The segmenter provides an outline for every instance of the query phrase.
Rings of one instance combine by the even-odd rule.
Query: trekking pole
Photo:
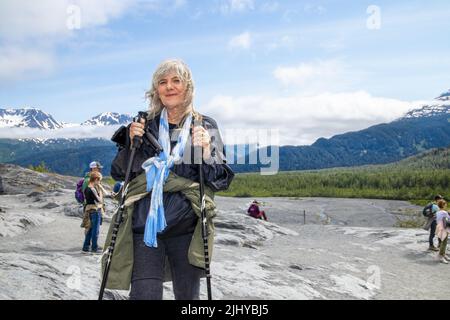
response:
[[[129,159],[124,183],[122,189],[122,193],[119,206],[116,213],[116,217],[114,221],[114,225],[108,250],[105,267],[101,284],[98,300],[102,300],[104,293],[112,260],[113,255],[118,233],[120,225],[122,221],[126,196],[128,192],[128,187],[136,151],[142,143],[142,138],[136,135],[133,139],[133,143],[131,149],[131,153]],[[140,123],[141,119],[146,119],[146,113],[140,112],[138,116],[133,119],[134,122]]]
[[[202,234],[204,250],[205,266],[205,270],[207,285],[207,292],[208,300],[212,300],[211,283],[210,263],[209,254],[208,238],[207,221],[205,203],[204,183],[203,166],[203,149],[201,145],[195,148],[194,156],[195,154],[196,159],[200,159],[197,162],[199,166],[199,181],[200,201],[200,205],[202,228]]]

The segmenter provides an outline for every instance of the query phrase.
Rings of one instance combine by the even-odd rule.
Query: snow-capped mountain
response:
[[[7,128],[11,127],[30,128],[35,128],[45,130],[58,129],[64,127],[61,123],[55,120],[51,115],[44,112],[38,109],[34,108],[25,108],[21,109],[0,109],[0,127]]]
[[[131,115],[115,113],[116,112],[107,112],[100,114],[81,124],[84,126],[103,126],[120,125],[124,125],[128,124],[133,121],[131,120],[133,119]]]
[[[436,100],[445,101],[450,101],[450,90],[448,90],[448,91],[442,94],[438,97],[437,96]]]
[[[122,114],[111,112],[106,112],[98,115],[86,121],[81,124],[73,123],[60,122],[56,120],[49,114],[35,108],[24,108],[22,109],[0,109],[0,128],[29,128],[45,130],[50,130],[66,128],[71,128],[83,126],[94,126],[103,127],[117,125],[125,125],[132,122],[132,115]]]
[[[425,118],[442,115],[450,114],[450,90],[437,97],[433,102],[426,105],[424,105],[420,108],[409,111],[403,118],[409,119],[412,118]]]

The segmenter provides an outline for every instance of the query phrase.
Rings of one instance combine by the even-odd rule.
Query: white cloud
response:
[[[229,48],[232,49],[250,49],[251,45],[251,35],[249,32],[245,32],[232,38],[229,42]]]
[[[326,12],[326,8],[320,5],[318,5],[306,4],[303,9],[307,13],[323,14]]]
[[[19,0],[1,0],[0,5],[0,40],[3,44],[3,48],[0,53],[0,81],[16,80],[28,75],[41,72],[46,73],[51,70],[57,65],[55,52],[57,45],[67,40],[78,30],[69,27],[71,21],[80,21],[80,30],[106,25],[112,20],[123,15],[132,7],[140,4],[142,0],[41,0],[37,1]],[[79,10],[71,11],[74,6]],[[182,1],[176,1],[181,6]]]
[[[253,0],[225,0],[227,1],[222,1],[220,5],[220,11],[222,14],[226,14],[236,12],[242,12],[251,11],[255,9],[255,5]]]
[[[379,123],[388,122],[400,117],[414,106],[418,106],[418,102],[410,102],[372,96],[364,91],[341,93],[325,93],[313,95],[294,95],[285,97],[265,96],[243,96],[239,97],[227,96],[217,96],[211,99],[204,107],[203,112],[219,120],[219,126],[222,128],[280,129],[280,145],[290,144],[295,145],[305,145],[310,144],[320,137],[328,137],[349,131],[360,130]]]
[[[253,10],[255,6],[254,5],[254,1],[252,0],[232,0],[230,1],[231,5],[231,10],[234,11],[238,11]]]
[[[277,80],[279,80],[284,86],[300,86],[313,83],[317,81],[323,82],[336,79],[336,77],[341,75],[345,68],[343,64],[336,60],[328,60],[326,61],[319,61],[311,63],[302,63],[296,66],[278,67],[274,70],[273,74]]]
[[[274,50],[284,48],[293,48],[298,40],[296,36],[290,35],[282,35],[282,36],[268,43],[267,48],[267,49],[272,50]]]
[[[4,47],[0,49],[0,83],[9,80],[18,80],[24,77],[38,73],[40,74],[52,71],[54,67],[54,59],[51,53],[34,49],[28,50],[22,49],[18,47]]]
[[[174,8],[176,9],[184,7],[187,5],[187,0],[175,0],[174,3]]]
[[[67,26],[67,21],[75,14],[67,11],[70,6],[76,6],[80,8],[81,28],[88,28],[107,24],[110,20],[121,16],[127,9],[136,4],[136,0],[41,0],[37,1],[17,0],[2,0],[0,3],[0,37],[11,41],[15,41],[23,39],[49,37],[67,37],[71,32]]]
[[[280,7],[278,2],[266,2],[262,4],[259,9],[263,12],[270,13],[278,11],[279,7]]]
[[[149,13],[155,13],[160,14],[164,16],[173,14],[175,11],[183,9],[188,6],[188,0],[133,0],[134,4],[129,7],[133,9],[133,14],[139,16],[145,16]]]

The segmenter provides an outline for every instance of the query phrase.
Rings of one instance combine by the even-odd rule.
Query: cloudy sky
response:
[[[233,0],[0,0],[0,108],[37,107],[51,114],[59,121],[78,123],[105,111],[134,114],[147,106],[143,98],[154,69],[163,59],[176,57],[185,60],[193,70],[196,86],[196,109],[215,118],[222,130],[249,128],[280,130],[280,143],[296,145],[310,144],[318,138],[365,128],[371,125],[396,119],[408,110],[439,95],[450,88],[450,44],[448,40],[450,27],[450,4],[449,0],[417,1],[413,0],[401,1],[372,0],[368,1]]]

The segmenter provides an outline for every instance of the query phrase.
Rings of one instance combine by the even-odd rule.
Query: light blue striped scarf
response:
[[[173,150],[171,150],[171,143],[169,135],[169,130],[167,110],[163,109],[160,119],[159,132],[159,136],[158,140],[164,150],[160,154],[145,161],[142,166],[146,173],[147,187],[148,192],[152,191],[151,198],[151,203],[145,226],[144,239],[145,244],[149,247],[157,247],[157,233],[163,231],[167,226],[164,212],[163,197],[163,186],[169,174],[169,170],[174,166],[174,163],[179,161],[183,158],[184,151],[190,132],[190,127],[192,119],[192,114],[189,114],[183,126],[181,133],[178,137],[177,143]]]

